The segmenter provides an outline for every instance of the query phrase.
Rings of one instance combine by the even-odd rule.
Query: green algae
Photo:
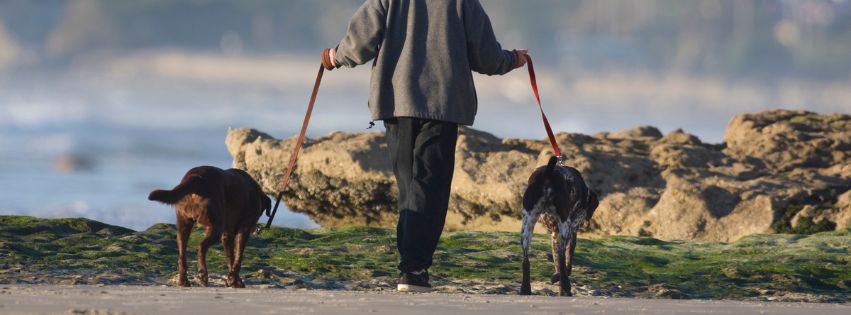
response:
[[[580,239],[577,246],[572,281],[574,285],[599,290],[603,294],[638,295],[642,292],[658,292],[653,296],[674,298],[743,299],[755,297],[767,291],[828,295],[839,301],[848,300],[851,284],[851,229],[807,235],[779,234],[748,236],[732,243],[685,241],[664,241],[646,237],[609,236],[596,239]],[[23,274],[50,271],[62,274],[115,274],[128,283],[166,283],[175,274],[177,254],[174,225],[158,224],[139,232],[86,219],[41,219],[18,216],[0,216],[0,266],[20,268],[18,273],[0,272],[0,282],[12,283]],[[396,274],[395,230],[359,227],[332,229],[302,230],[275,227],[251,238],[245,253],[243,274],[250,274],[259,270],[285,270],[295,278],[316,279],[331,279],[335,281],[366,280],[376,277],[392,279]],[[456,232],[444,234],[434,257],[434,264],[430,271],[436,279],[519,284],[521,253],[518,233],[498,232]],[[548,235],[534,235],[530,256],[533,281],[546,281],[554,273]],[[221,244],[212,246],[208,255],[208,267],[211,273],[224,273],[226,269]],[[188,262],[194,268],[195,250],[204,233],[196,229],[190,237]]]

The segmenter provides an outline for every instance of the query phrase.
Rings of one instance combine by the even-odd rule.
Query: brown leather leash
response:
[[[553,148],[555,156],[562,160],[563,158],[561,152],[547,118],[543,110],[541,100],[539,95],[533,63],[531,56],[525,53],[525,57],[529,74],[532,89],[536,98],[542,118],[543,122],[545,128],[550,142]]]
[[[258,227],[256,232],[259,232],[263,229],[269,229],[271,225],[289,181],[294,169],[296,160],[304,140],[306,131],[311,115],[318,93],[322,77],[325,69],[322,65],[320,65],[309,103],[301,129],[294,148],[291,154],[288,169],[285,175],[277,196],[276,201],[271,213],[266,209],[266,214],[269,218],[264,228]]]

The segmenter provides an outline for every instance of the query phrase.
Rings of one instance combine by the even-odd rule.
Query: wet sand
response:
[[[851,304],[832,304],[648,299],[635,299],[588,297],[561,297],[501,295],[427,294],[411,294],[343,291],[262,289],[192,288],[187,289],[156,286],[106,286],[2,285],[0,291],[0,314],[251,314],[505,314],[797,314],[851,314]]]

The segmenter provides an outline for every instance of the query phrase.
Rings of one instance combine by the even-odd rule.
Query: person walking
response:
[[[478,0],[366,0],[351,18],[346,35],[336,47],[323,49],[321,58],[323,67],[330,71],[342,66],[353,68],[374,59],[372,68],[369,103],[373,122],[379,120],[383,121],[399,194],[398,201],[397,248],[400,254],[398,292],[431,292],[428,270],[445,223],[453,174],[458,125],[472,125],[477,111],[477,98],[471,71],[489,75],[501,75],[525,65],[526,50],[503,50],[495,37],[489,17]]]

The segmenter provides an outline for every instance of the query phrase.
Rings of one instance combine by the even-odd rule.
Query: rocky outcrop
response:
[[[586,229],[593,233],[606,234],[649,235],[663,239],[690,239],[732,241],[750,233],[795,232],[797,222],[810,222],[808,229],[844,228],[849,224],[851,197],[851,119],[848,115],[821,115],[800,111],[773,110],[765,112],[739,115],[732,119],[721,145],[707,144],[679,129],[664,135],[656,128],[646,126],[618,132],[589,135],[559,132],[557,139],[570,165],[580,170],[601,198],[600,206]],[[395,224],[396,189],[382,132],[350,133],[337,132],[325,137],[306,141],[284,201],[291,210],[308,214],[323,227],[357,224],[391,226]],[[553,152],[545,140],[501,139],[474,129],[462,128],[458,139],[448,229],[516,231],[519,227],[520,198],[529,174]],[[233,129],[228,132],[227,145],[234,159],[234,167],[244,169],[254,176],[269,194],[277,191],[295,139],[278,140],[252,129]]]
[[[818,115],[813,113],[800,111],[772,111],[754,114],[745,114],[734,117],[725,133],[725,141],[728,147],[723,151],[732,157],[743,159],[751,157],[761,160],[767,169],[777,171],[792,171],[798,168],[813,168],[848,167],[848,163],[844,163],[851,155],[851,122],[846,115]],[[833,170],[834,173],[842,170]]]

